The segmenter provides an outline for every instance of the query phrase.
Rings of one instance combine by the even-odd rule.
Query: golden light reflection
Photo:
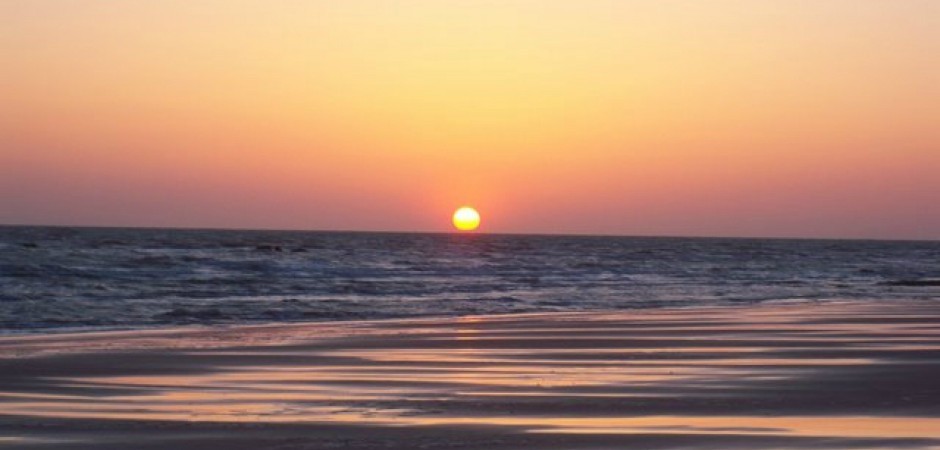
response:
[[[686,310],[633,314],[566,315],[556,323],[557,316],[441,319],[416,321],[404,332],[400,322],[375,322],[341,326],[325,324],[282,327],[250,327],[198,331],[194,341],[173,340],[174,363],[187,370],[178,374],[146,374],[146,367],[135,367],[135,375],[70,375],[75,369],[71,364],[47,375],[27,392],[18,392],[13,385],[0,389],[0,415],[65,418],[277,423],[352,423],[378,426],[499,425],[534,433],[659,434],[734,434],[776,436],[936,438],[940,418],[895,413],[877,417],[841,409],[837,396],[817,401],[810,388],[826,374],[851,386],[853,377],[900,370],[921,370],[928,366],[884,356],[914,348],[908,338],[935,339],[939,306],[896,305],[888,309],[877,327],[856,320],[870,310],[865,306],[843,305],[816,307],[813,318],[825,318],[814,322],[788,308],[763,308],[763,314],[742,314],[736,309],[696,314]],[[767,396],[783,386],[780,396],[807,395],[802,412],[777,416],[755,415],[754,410],[769,411]],[[112,350],[139,345],[140,335],[111,333],[103,364],[116,371],[126,353]],[[96,350],[103,335],[63,335],[43,339],[55,348],[62,339],[81,349],[83,339]],[[647,332],[686,346],[662,345],[655,339],[626,339],[641,323],[648,326]],[[15,353],[17,341],[34,350],[35,337],[0,338]],[[891,395],[871,402],[899,402],[904,406],[917,398]],[[285,333],[307,340],[261,339],[265,333]],[[713,408],[687,415],[686,406],[690,401]],[[781,334],[814,336],[811,346],[806,339],[778,339]],[[601,339],[568,339],[575,330]],[[704,316],[723,325],[700,327]],[[186,348],[188,343],[199,346],[212,341],[213,348]],[[93,366],[97,353],[81,355]],[[316,337],[320,328],[334,329],[324,337]],[[246,347],[243,334],[255,334]],[[836,401],[836,410],[821,410]],[[160,355],[151,346],[146,354]],[[645,405],[634,410],[623,405]],[[893,387],[904,390],[903,380]],[[527,409],[533,403],[547,406]],[[570,328],[575,319],[582,326]]]
[[[464,316],[459,318],[455,321],[456,333],[455,337],[458,342],[468,342],[475,341],[479,335],[480,331],[477,325],[483,320],[474,316]]]

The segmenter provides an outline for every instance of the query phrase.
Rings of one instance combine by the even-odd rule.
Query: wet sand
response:
[[[206,449],[417,449],[613,449],[769,449],[940,449],[940,302],[916,301],[898,303],[811,303],[628,312],[493,316],[446,319],[304,324],[0,337],[0,448],[115,449],[201,448]]]

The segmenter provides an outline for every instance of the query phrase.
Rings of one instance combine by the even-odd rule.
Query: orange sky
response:
[[[433,231],[449,231],[451,211],[464,203],[478,207],[487,232],[588,233],[662,235],[940,238],[940,114],[940,2],[930,0],[550,1],[287,1],[162,1],[14,0],[0,3],[0,223]]]

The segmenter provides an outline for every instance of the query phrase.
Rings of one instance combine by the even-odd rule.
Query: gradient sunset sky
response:
[[[841,237],[940,239],[940,0],[610,1],[454,1],[4,0],[0,6],[0,224],[34,224],[421,231],[450,231],[450,213],[465,203],[480,209],[485,232],[587,233],[647,235]]]

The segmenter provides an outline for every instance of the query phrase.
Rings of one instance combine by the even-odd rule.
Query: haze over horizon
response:
[[[940,7],[930,0],[886,2],[876,0],[667,2],[598,0],[581,2],[519,0],[459,2],[319,1],[36,1],[0,2],[0,59],[0,224],[414,231],[450,231],[450,214],[460,205],[476,206],[483,218],[481,231],[518,233],[917,239],[940,239]]]

